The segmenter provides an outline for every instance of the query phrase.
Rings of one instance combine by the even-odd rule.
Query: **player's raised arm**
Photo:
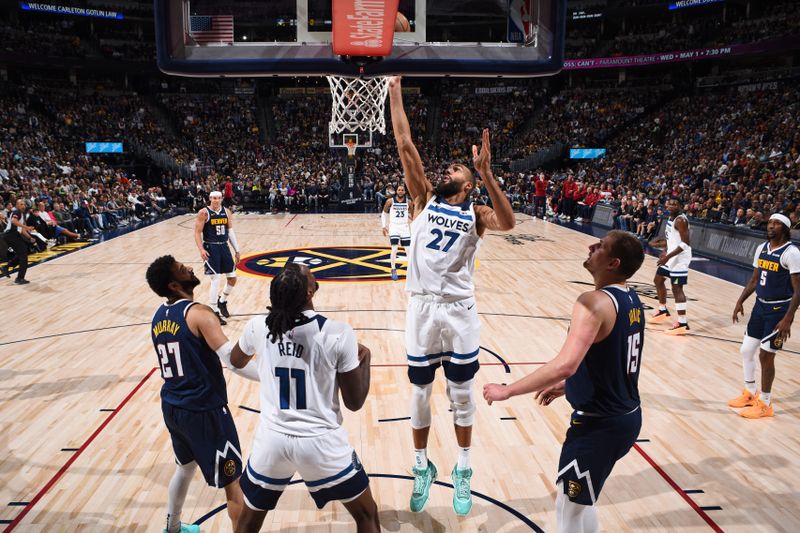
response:
[[[202,235],[204,226],[208,218],[208,211],[204,208],[197,212],[197,215],[194,230],[194,236],[196,245],[203,261],[207,261],[209,256],[209,255],[203,246],[203,242]]]
[[[409,194],[424,206],[433,194],[433,186],[425,176],[424,169],[421,158],[412,140],[410,126],[403,105],[401,83],[400,77],[396,76],[389,81],[389,94],[392,124],[399,155],[403,167],[405,181]]]
[[[493,175],[491,168],[491,148],[488,128],[484,128],[482,135],[482,144],[479,152],[477,145],[473,145],[473,163],[487,189],[493,208],[486,206],[476,206],[475,210],[478,218],[478,234],[482,236],[486,229],[502,231],[509,231],[515,227],[515,219],[512,207]]]

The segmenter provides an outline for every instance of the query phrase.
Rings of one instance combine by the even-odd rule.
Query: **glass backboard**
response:
[[[425,76],[533,76],[554,74],[562,68],[566,0],[399,0],[398,10],[408,22],[408,31],[395,32],[391,54],[377,61],[365,62],[344,61],[332,51],[332,0],[265,0],[261,1],[201,0],[155,0],[158,65],[165,73],[192,76],[277,76],[310,75],[380,76],[394,74]],[[380,0],[333,0],[370,4]]]

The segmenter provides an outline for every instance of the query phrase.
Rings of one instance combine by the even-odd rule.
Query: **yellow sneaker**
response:
[[[746,408],[739,412],[740,415],[746,418],[755,419],[774,416],[774,411],[772,406],[766,404],[759,399],[757,399],[754,405]]]
[[[756,392],[755,394],[750,393],[747,389],[744,389],[741,395],[727,402],[727,406],[734,408],[742,408],[751,406],[755,405],[755,404],[759,397],[760,393]]]
[[[665,334],[672,335],[685,335],[690,332],[690,328],[687,322],[686,324],[675,323],[672,327],[664,331]]]

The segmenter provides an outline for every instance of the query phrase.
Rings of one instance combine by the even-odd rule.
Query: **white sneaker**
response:
[[[578,217],[574,220],[577,222],[581,222],[584,220],[580,217]]]

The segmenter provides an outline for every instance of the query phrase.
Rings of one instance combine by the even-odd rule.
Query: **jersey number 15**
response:
[[[627,344],[628,349],[627,358],[627,370],[628,374],[635,374],[637,371],[639,366],[641,355],[641,334],[637,332],[629,336]]]

